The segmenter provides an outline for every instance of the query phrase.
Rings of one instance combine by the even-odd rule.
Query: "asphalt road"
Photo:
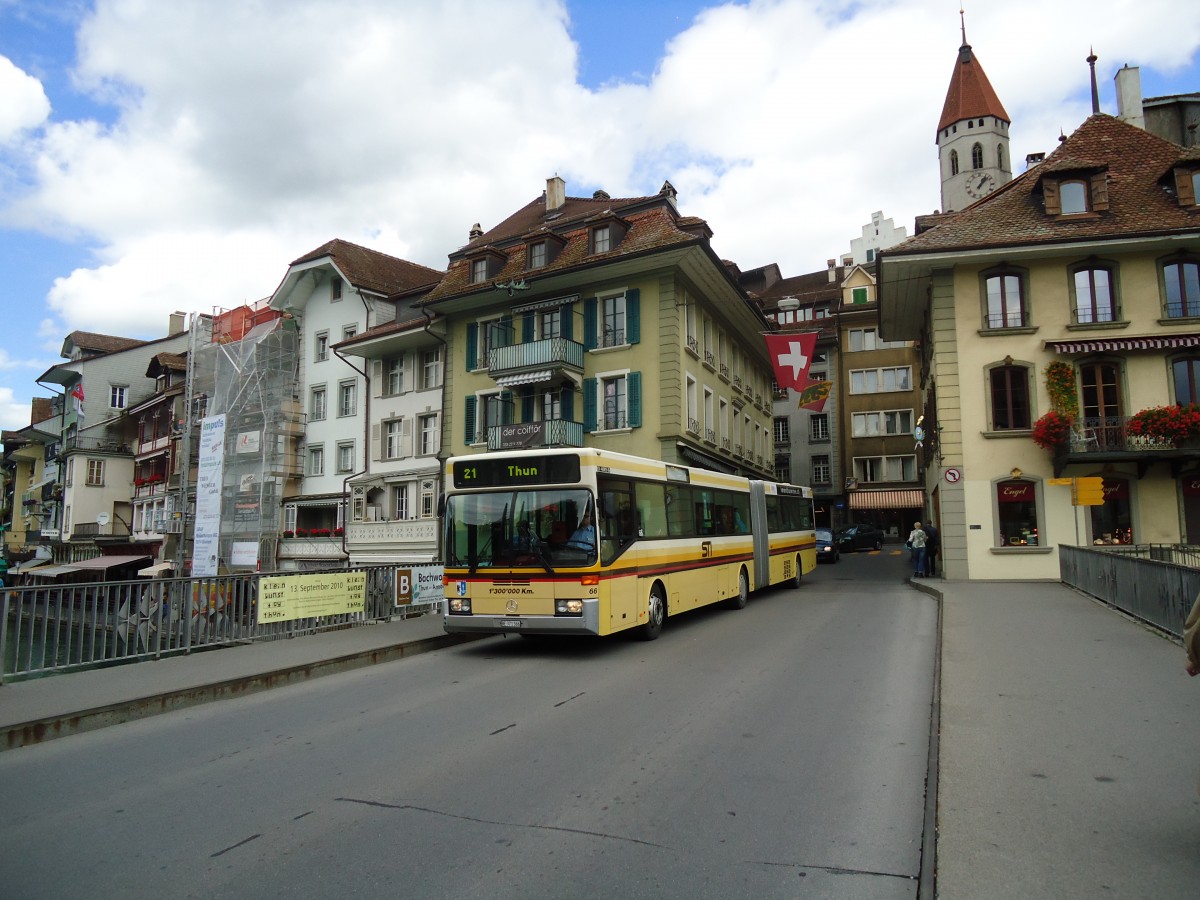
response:
[[[405,897],[523,898],[552,897],[916,897],[920,864],[937,616],[936,601],[905,586],[906,558],[857,553],[820,568],[801,587],[756,594],[745,610],[712,609],[671,620],[659,641],[535,641],[499,637],[234,700],[215,703],[0,754],[0,864],[6,896]]]

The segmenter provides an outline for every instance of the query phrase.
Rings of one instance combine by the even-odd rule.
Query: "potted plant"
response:
[[[282,532],[282,537],[286,539],[287,538],[291,538],[295,536],[293,530],[286,530]]]
[[[1151,407],[1140,411],[1129,417],[1126,424],[1126,434],[1136,437],[1143,437],[1178,446],[1184,443],[1200,438],[1200,408],[1193,404],[1182,406],[1178,405]]]
[[[338,527],[333,530],[333,535],[336,537],[340,537],[344,535],[344,528]]]
[[[304,529],[298,528],[295,531],[295,537],[304,537],[308,535],[308,531]]]
[[[1072,426],[1072,419],[1055,410],[1051,410],[1045,414],[1034,423],[1031,436],[1033,440],[1038,446],[1048,450],[1056,450],[1068,442]]]

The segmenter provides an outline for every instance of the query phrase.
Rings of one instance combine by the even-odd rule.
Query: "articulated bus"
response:
[[[605,635],[634,628],[646,640],[657,638],[667,617],[723,600],[742,609],[752,591],[787,582],[797,585],[817,565],[811,488],[761,481],[590,448],[489,453],[447,460],[444,517],[444,625],[446,632]]]

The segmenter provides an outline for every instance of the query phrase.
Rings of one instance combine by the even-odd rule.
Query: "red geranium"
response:
[[[1068,441],[1072,425],[1072,419],[1055,410],[1050,410],[1035,422],[1032,431],[1032,439],[1038,446],[1048,450],[1058,449]]]

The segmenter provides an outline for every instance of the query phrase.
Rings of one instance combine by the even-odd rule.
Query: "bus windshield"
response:
[[[561,567],[591,566],[595,561],[597,544],[594,499],[588,491],[578,488],[454,494],[447,499],[445,525],[445,561],[448,566],[466,566],[472,571],[481,568],[535,566],[551,571]]]

